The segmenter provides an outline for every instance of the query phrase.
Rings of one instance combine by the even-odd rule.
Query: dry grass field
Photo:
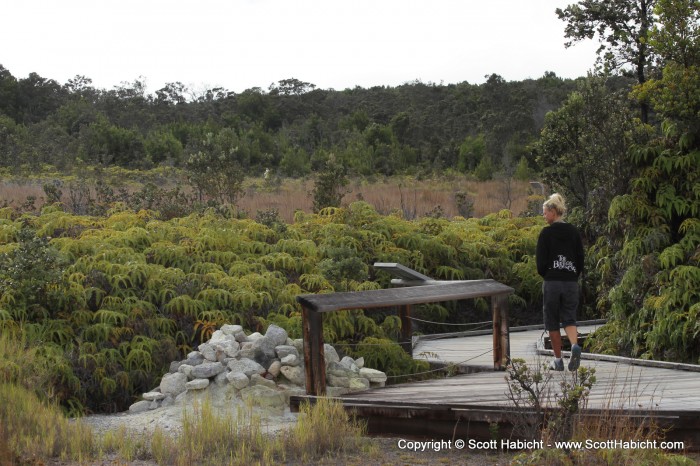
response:
[[[527,199],[530,192],[529,182],[512,180],[508,182],[501,180],[479,182],[464,177],[450,176],[446,178],[418,180],[411,178],[390,178],[377,181],[353,180],[345,189],[344,206],[358,200],[363,200],[374,206],[379,213],[386,214],[399,212],[408,219],[439,213],[448,218],[460,215],[479,217],[508,208],[516,215],[527,209]],[[287,179],[274,185],[261,179],[248,179],[245,184],[245,193],[238,203],[238,207],[254,218],[257,212],[276,209],[283,220],[291,222],[297,209],[307,212],[312,211],[313,198],[311,193],[314,187],[313,179]],[[45,181],[37,180],[0,180],[0,205],[22,206],[32,197],[36,208],[43,206],[45,196],[42,186]],[[62,200],[69,206],[68,189],[64,186]],[[129,190],[139,189],[134,185]],[[175,185],[169,182],[171,188]]]

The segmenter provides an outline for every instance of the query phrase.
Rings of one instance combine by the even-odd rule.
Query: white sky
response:
[[[326,89],[366,88],[378,85],[394,86],[417,80],[427,83],[444,84],[464,82],[483,84],[485,76],[496,72],[508,81],[541,77],[547,70],[567,79],[583,76],[594,66],[596,43],[589,41],[564,48],[564,24],[553,11],[558,7],[563,8],[576,0],[156,0],[12,0],[3,3],[0,31],[0,63],[20,80],[33,72],[62,84],[79,74],[92,79],[95,87],[105,89],[143,78],[150,94],[167,83],[179,81],[196,90],[220,86],[237,93],[255,86],[267,90],[271,83],[292,77]]]

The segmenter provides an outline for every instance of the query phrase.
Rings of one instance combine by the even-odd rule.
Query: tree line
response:
[[[324,166],[331,154],[354,175],[413,173],[451,168],[473,173],[481,163],[484,177],[491,177],[496,170],[516,165],[524,156],[533,169],[537,164],[526,147],[538,138],[546,113],[559,107],[576,87],[577,80],[563,79],[548,71],[540,78],[510,83],[494,73],[481,85],[463,83],[447,85],[413,82],[399,86],[326,90],[296,79],[283,79],[266,89],[252,88],[238,94],[219,87],[197,93],[178,81],[149,94],[143,81],[124,83],[110,90],[96,89],[88,77],[77,76],[63,84],[33,73],[25,78],[16,78],[0,64],[0,165],[18,171],[48,164],[63,171],[79,162],[94,165],[116,165],[129,168],[149,168],[161,165],[173,166],[198,172],[220,160],[222,165],[233,165],[253,175],[271,174],[300,178]]]

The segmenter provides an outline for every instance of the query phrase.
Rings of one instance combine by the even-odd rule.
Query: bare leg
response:
[[[567,336],[572,346],[578,343],[578,337],[577,326],[573,325],[569,326],[568,326],[564,329]]]
[[[561,358],[561,354],[562,342],[561,335],[559,330],[555,331],[549,331],[550,339],[555,358]]]

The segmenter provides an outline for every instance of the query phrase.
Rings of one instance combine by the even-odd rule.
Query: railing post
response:
[[[510,358],[509,329],[509,316],[508,299],[507,295],[496,295],[491,297],[491,301],[493,324],[493,357],[495,370],[504,370]]]
[[[302,306],[302,323],[303,331],[306,391],[307,395],[321,396],[326,394],[326,380],[323,329],[322,314]]]
[[[412,321],[410,317],[411,311],[411,305],[400,305],[398,308],[398,312],[401,324],[401,328],[400,343],[402,347],[407,353],[408,355],[413,356],[412,345]]]

